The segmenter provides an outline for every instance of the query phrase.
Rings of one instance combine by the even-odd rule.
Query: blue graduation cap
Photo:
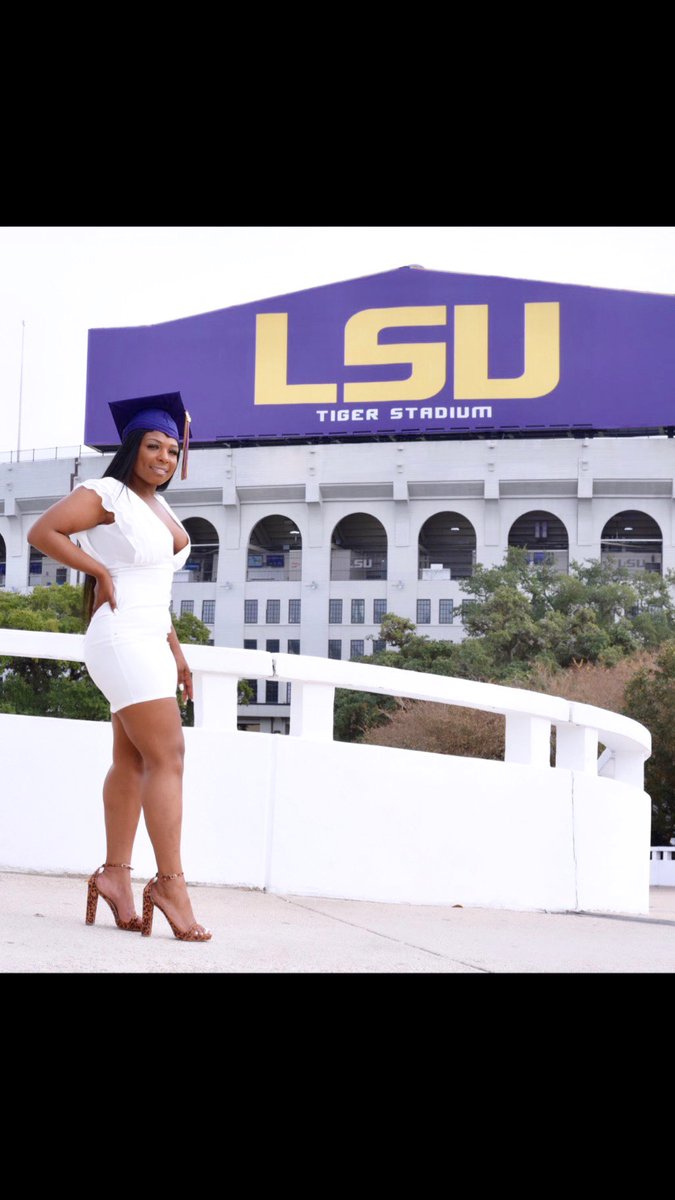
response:
[[[187,475],[188,448],[191,417],[183,405],[180,392],[175,392],[110,402],[109,405],[121,442],[132,432],[136,430],[158,431],[183,443],[183,456],[181,472],[181,479],[185,479]]]

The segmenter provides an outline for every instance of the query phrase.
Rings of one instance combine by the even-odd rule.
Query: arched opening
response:
[[[635,510],[625,510],[612,517],[604,526],[601,537],[601,560],[617,566],[623,566],[632,571],[643,570],[662,573],[662,532],[656,521],[645,513]]]
[[[29,544],[29,558],[28,587],[61,585],[68,582],[68,568]]]
[[[6,586],[6,547],[4,539],[0,534],[0,587]]]
[[[247,581],[279,580],[284,581],[300,580],[302,573],[302,537],[295,523],[283,515],[274,514],[264,518],[256,524],[251,533],[248,546],[247,565]]]
[[[211,582],[217,579],[219,540],[217,531],[210,522],[200,517],[188,518],[182,522],[190,537],[191,547],[189,558],[182,569],[190,573],[189,577],[191,582]]]
[[[420,531],[418,545],[418,579],[447,579],[466,578],[472,575],[476,559],[476,534],[473,526],[467,518],[455,512],[444,512],[435,514],[426,521]]]
[[[569,541],[566,527],[558,517],[548,511],[536,510],[524,514],[513,523],[508,536],[508,545],[528,550],[528,560],[533,564],[549,564],[562,573],[567,573],[569,566]]]
[[[379,520],[367,513],[355,513],[345,517],[335,526],[331,539],[331,559],[330,576],[331,580],[385,580],[387,576],[387,536],[385,528]]]

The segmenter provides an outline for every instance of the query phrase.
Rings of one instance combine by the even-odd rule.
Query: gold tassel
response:
[[[183,453],[181,473],[181,480],[186,480],[188,473],[188,459],[189,439],[191,417],[186,409],[185,416],[183,439]]]

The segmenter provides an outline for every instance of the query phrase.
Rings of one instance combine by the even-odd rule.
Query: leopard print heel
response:
[[[210,940],[212,936],[211,931],[204,929],[196,921],[185,930],[179,929],[154,897],[152,891],[152,885],[159,879],[165,880],[182,877],[184,872],[164,875],[158,874],[149,881],[144,890],[141,931],[142,937],[151,935],[155,906],[164,915],[173,932],[175,939],[192,942],[202,942]]]
[[[129,864],[113,863],[103,863],[91,876],[88,881],[88,887],[85,924],[94,925],[99,896],[108,904],[113,914],[117,927],[123,930],[136,932],[141,930],[142,926],[141,921],[137,915],[126,922],[120,919],[115,903],[98,889],[97,877],[105,867],[118,867],[133,870]]]

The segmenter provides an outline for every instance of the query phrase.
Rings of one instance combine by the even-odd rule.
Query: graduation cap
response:
[[[183,456],[181,472],[181,479],[187,478],[188,444],[191,418],[183,404],[180,392],[176,392],[122,400],[108,403],[121,441],[122,443],[131,432],[137,430],[158,431],[183,443]]]

